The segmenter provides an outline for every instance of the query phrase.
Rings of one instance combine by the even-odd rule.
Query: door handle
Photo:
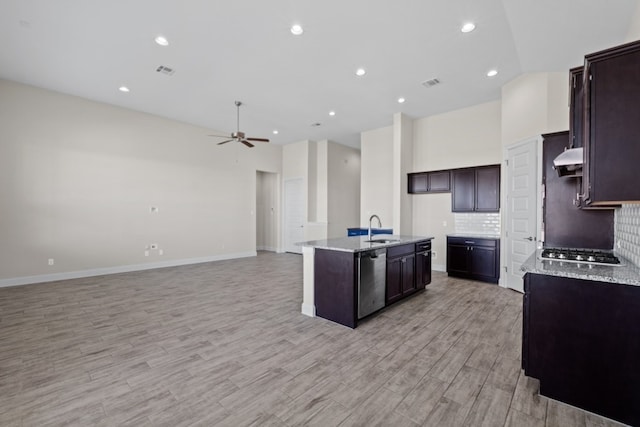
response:
[[[524,240],[533,241],[534,241],[537,239],[531,236],[528,237],[524,238]]]

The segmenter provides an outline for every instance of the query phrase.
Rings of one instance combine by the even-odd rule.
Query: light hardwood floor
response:
[[[258,257],[163,269],[0,289],[0,426],[215,426],[356,426],[613,426],[611,421],[538,396],[536,381],[524,376],[520,368],[522,310],[520,294],[488,284],[449,278],[437,272],[427,290],[366,320],[355,331],[319,318],[309,318],[299,314],[302,296],[302,257],[290,254],[259,253]]]

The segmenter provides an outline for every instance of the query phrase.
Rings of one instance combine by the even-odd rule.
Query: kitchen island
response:
[[[358,320],[374,312],[424,288],[431,280],[431,237],[378,234],[370,238],[366,236],[358,236],[303,242],[298,244],[302,247],[304,265],[302,313],[312,317],[319,316],[353,328],[357,326]]]
[[[541,259],[539,250],[523,264],[524,278],[522,365],[526,375],[540,380],[540,394],[627,424],[640,425],[640,372],[637,368],[637,362],[640,358],[640,340],[637,335],[640,322],[640,268],[620,256],[621,266],[610,266]]]

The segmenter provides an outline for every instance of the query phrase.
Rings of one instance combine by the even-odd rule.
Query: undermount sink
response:
[[[365,240],[365,242],[372,243],[382,243],[380,244],[388,243],[397,242],[400,240],[398,239],[373,239],[369,240]]]

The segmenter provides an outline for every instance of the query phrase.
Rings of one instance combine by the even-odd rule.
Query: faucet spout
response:
[[[371,240],[372,238],[372,221],[375,217],[378,221],[378,227],[381,228],[382,228],[382,226],[380,218],[375,214],[374,214],[370,216],[369,221],[368,236],[368,240]]]

